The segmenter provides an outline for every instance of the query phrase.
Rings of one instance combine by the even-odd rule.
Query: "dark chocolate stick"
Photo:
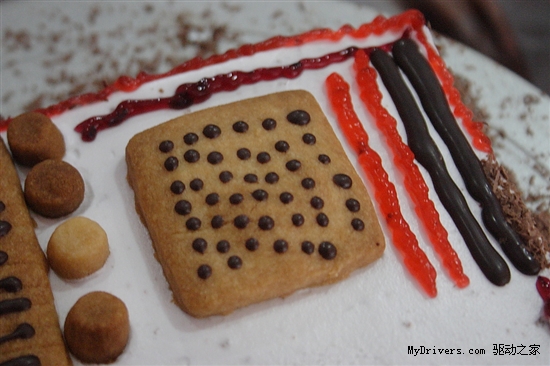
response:
[[[528,275],[536,275],[541,267],[534,257],[527,249],[514,229],[507,223],[500,204],[493,192],[483,170],[481,163],[457,123],[451,111],[442,88],[434,72],[424,56],[420,53],[416,44],[411,39],[404,39],[395,43],[393,47],[393,54],[396,62],[405,73],[416,91],[424,108],[434,127],[446,144],[471,196],[481,204],[483,222],[490,233],[497,239],[506,255],[519,271]]]
[[[483,273],[492,283],[501,286],[509,282],[510,278],[510,271],[505,261],[491,245],[477,221],[470,212],[464,197],[448,173],[444,160],[437,146],[429,134],[426,123],[414,99],[405,83],[401,77],[398,67],[390,56],[382,50],[374,50],[371,55],[371,61],[381,77],[393,100],[406,129],[408,144],[414,154],[417,161],[426,168],[432,179],[436,191],[442,203],[450,215],[461,234],[471,254]]]

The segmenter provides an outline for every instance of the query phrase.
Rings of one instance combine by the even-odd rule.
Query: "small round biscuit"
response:
[[[62,134],[49,117],[43,114],[34,112],[30,112],[18,116],[13,119],[9,125],[7,132],[8,143],[14,159],[20,164],[31,167],[42,161],[49,159],[61,160],[65,153],[65,143]]]
[[[42,216],[52,218],[57,218],[68,215],[73,212],[79,207],[83,200],[85,187],[83,179],[78,170],[71,165],[63,161],[55,160],[46,160],[32,167],[25,181],[24,193],[26,202],[31,209]]]
[[[86,294],[75,303],[67,315],[64,325],[64,335],[70,352],[83,363],[113,363],[124,350],[128,342],[130,325],[128,312],[124,302],[115,296],[105,292],[97,291]]]
[[[75,217],[65,221],[55,229],[48,243],[46,252],[50,266],[59,276],[65,279],[79,279],[88,276],[103,267],[110,253],[107,235],[101,226],[93,220],[83,217]]]

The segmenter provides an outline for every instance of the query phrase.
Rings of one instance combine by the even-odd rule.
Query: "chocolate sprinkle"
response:
[[[314,196],[310,201],[311,206],[316,209],[321,209],[324,207],[324,203],[323,199],[317,196]]]
[[[263,216],[259,218],[258,225],[261,230],[271,230],[274,226],[274,221],[271,217],[267,216]]]
[[[187,215],[191,212],[192,208],[192,206],[190,202],[186,200],[179,200],[175,205],[175,210],[178,214],[183,215]]]
[[[209,206],[212,206],[218,203],[220,198],[218,194],[216,193],[211,193],[207,195],[205,201]]]
[[[228,266],[232,269],[238,269],[242,267],[242,261],[240,257],[234,255],[229,258],[227,262]]]
[[[198,267],[197,274],[199,277],[200,278],[205,280],[205,279],[209,278],[212,274],[212,268],[208,265],[204,264]]]
[[[267,200],[268,196],[268,194],[265,190],[261,189],[260,189],[253,191],[252,196],[258,201],[263,201]]]
[[[360,202],[355,199],[351,198],[347,200],[345,204],[349,211],[354,212],[358,212],[360,209]]]
[[[243,200],[244,199],[243,195],[239,193],[235,193],[230,196],[229,200],[231,204],[240,204]]]
[[[186,222],[186,226],[189,230],[194,231],[198,230],[201,226],[201,220],[195,217],[190,217]]]
[[[290,123],[301,126],[307,125],[310,121],[310,115],[306,111],[300,110],[296,110],[294,111],[293,111],[287,115],[287,119]]]
[[[280,199],[282,203],[287,204],[293,201],[293,196],[291,193],[287,192],[282,192],[280,196]]]
[[[276,253],[285,253],[288,249],[288,244],[285,240],[281,239],[279,239],[274,242],[273,247]]]
[[[247,160],[251,157],[251,153],[249,149],[245,148],[239,148],[241,149],[237,150],[237,157],[242,160]]]
[[[330,163],[331,161],[330,157],[328,155],[324,154],[320,154],[318,157],[318,159],[321,163],[326,165]]]
[[[207,242],[205,239],[201,238],[196,238],[193,242],[192,244],[192,248],[196,251],[202,254],[206,251],[207,247]]]
[[[275,129],[277,124],[277,123],[274,119],[270,118],[266,118],[262,123],[262,127],[266,130],[269,131]]]
[[[211,124],[209,124],[203,129],[203,133],[207,138],[212,139],[217,138],[221,133],[221,131],[219,127],[215,125]]]
[[[211,222],[211,226],[215,229],[221,228],[223,226],[224,222],[223,217],[220,215],[216,215],[212,218]]]
[[[198,178],[194,179],[190,182],[190,188],[194,191],[199,191],[203,189],[204,184],[202,180]]]
[[[250,251],[254,251],[258,249],[259,245],[259,241],[255,238],[248,238],[245,243],[245,247]]]
[[[209,153],[207,157],[207,161],[211,164],[215,165],[221,163],[223,160],[223,155],[219,152],[216,151]]]
[[[244,133],[248,131],[249,127],[247,123],[243,121],[238,121],[233,124],[233,130],[238,133]]]
[[[226,183],[230,181],[233,177],[233,174],[229,171],[224,171],[220,173],[219,178],[222,183]]]
[[[244,181],[248,183],[256,183],[258,182],[258,178],[256,174],[253,174],[249,173],[251,174],[246,174],[244,178]]]
[[[257,156],[257,161],[262,164],[268,163],[271,159],[269,153],[265,152],[260,152]]]
[[[301,183],[302,187],[305,189],[312,189],[315,187],[315,183],[314,179],[310,178],[304,178]]]
[[[288,143],[289,142],[283,141],[285,140],[281,140],[275,143],[275,149],[280,152],[286,152],[288,151],[290,147]]]
[[[227,253],[230,249],[230,245],[229,241],[225,240],[221,240],[217,243],[216,248],[219,253]]]
[[[323,241],[319,246],[318,251],[321,256],[325,259],[327,260],[331,260],[335,258],[337,254],[337,250],[335,246],[331,243],[327,241]]]
[[[364,223],[361,219],[355,218],[351,221],[351,224],[355,231],[363,231],[365,227]]]
[[[288,161],[285,165],[288,170],[292,172],[294,172],[301,168],[301,162],[295,159]]]
[[[274,172],[269,172],[265,177],[265,181],[270,184],[274,184],[274,183],[278,182],[279,178],[278,174]]]
[[[173,142],[169,140],[164,140],[166,141],[162,141],[159,145],[159,150],[164,153],[166,153],[170,152],[174,148],[174,144]]]
[[[314,135],[310,133],[307,133],[302,136],[302,141],[307,144],[309,145],[313,145],[316,143],[316,139],[315,135]]]
[[[344,174],[337,174],[333,176],[333,182],[338,186],[342,188],[347,189],[351,188],[352,184],[352,180],[348,175]]]
[[[234,223],[235,227],[242,229],[246,228],[249,222],[249,218],[245,215],[240,215],[236,217],[235,216]]]
[[[310,241],[305,241],[301,243],[301,248],[303,252],[309,255],[313,253],[315,251],[315,247],[313,243]]]
[[[184,192],[185,188],[185,184],[181,181],[179,180],[173,181],[170,187],[171,192],[175,194],[180,194]]]
[[[329,222],[329,220],[326,214],[322,213],[319,213],[316,218],[317,223],[321,226],[324,227],[328,226]]]
[[[191,145],[195,144],[198,140],[199,138],[197,134],[193,133],[189,133],[185,135],[183,139],[186,145]]]
[[[193,163],[197,162],[200,158],[200,154],[197,150],[191,149],[189,150],[187,150],[184,154],[184,159],[189,163]]]
[[[303,215],[298,213],[299,214],[296,214],[292,215],[292,222],[294,226],[299,227],[303,225],[305,220],[304,219]]]
[[[2,220],[0,220],[0,238],[6,236],[10,231],[12,227],[12,226],[9,222]]]
[[[167,158],[164,163],[164,166],[167,171],[173,171],[178,167],[179,163],[178,159],[176,157],[172,156],[171,156]]]

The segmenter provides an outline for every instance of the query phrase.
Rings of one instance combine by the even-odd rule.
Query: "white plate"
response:
[[[445,277],[437,299],[429,300],[411,286],[410,279],[388,261],[397,260],[391,247],[384,259],[337,285],[301,291],[285,299],[277,299],[251,306],[228,316],[197,320],[186,315],[173,304],[159,265],[153,260],[150,246],[135,246],[134,239],[146,241],[146,234],[143,228],[135,237],[121,238],[113,234],[111,257],[103,271],[81,281],[66,282],[50,274],[61,322],[78,297],[92,290],[107,290],[122,298],[129,307],[132,325],[131,342],[117,364],[427,364],[550,364],[549,329],[537,322],[542,303],[534,287],[534,278],[523,276],[514,270],[512,282],[503,288],[497,288],[470,275],[472,282],[464,291],[455,289]],[[213,24],[225,27],[217,52],[245,43],[255,43],[277,34],[289,35],[320,27],[338,28],[346,22],[356,26],[372,19],[377,13],[370,8],[350,2],[74,2],[25,2],[5,1],[0,4],[2,44],[0,83],[0,113],[5,116],[19,114],[28,103],[43,95],[45,105],[66,98],[72,88],[78,87],[81,92],[95,90],[89,81],[110,80],[124,72],[134,74],[145,66],[131,60],[153,60],[159,71],[166,71],[171,64],[163,58],[170,56],[182,61],[196,53],[194,46],[183,47],[179,37],[189,31],[187,39],[200,41],[210,38]],[[538,198],[532,205],[548,205],[550,160],[550,98],[512,73],[470,49],[445,39],[437,39],[443,45],[442,54],[453,72],[469,81],[478,104],[488,115],[487,121],[497,156],[516,173],[522,190]],[[409,355],[407,346],[432,350],[460,348],[464,355]],[[46,246],[49,235],[58,222],[37,217],[41,246]],[[539,344],[538,355],[493,355],[494,344],[506,345],[526,354]],[[122,196],[121,200],[131,207],[131,193],[122,177],[112,189]],[[388,277],[373,284],[371,271],[388,272]],[[467,254],[463,260],[467,269],[476,270]],[[105,223],[107,233],[116,232],[116,223]],[[138,272],[148,280],[137,283],[131,279]],[[185,30],[178,19],[184,19],[193,26]],[[122,161],[110,169],[125,169]],[[102,197],[90,195],[102,207]],[[484,351],[485,355],[470,355],[470,351]],[[67,136],[73,144],[79,136]],[[71,77],[85,83],[68,82]]]

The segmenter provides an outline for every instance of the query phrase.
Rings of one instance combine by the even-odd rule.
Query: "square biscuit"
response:
[[[138,134],[131,139],[126,149],[128,180],[134,191],[137,211],[150,234],[154,249],[178,305],[186,312],[197,317],[229,313],[238,308],[271,298],[284,296],[303,288],[335,282],[346,277],[354,270],[367,265],[380,257],[385,249],[384,238],[368,192],[347,157],[340,142],[313,96],[306,91],[288,91],[245,100],[184,115]]]

